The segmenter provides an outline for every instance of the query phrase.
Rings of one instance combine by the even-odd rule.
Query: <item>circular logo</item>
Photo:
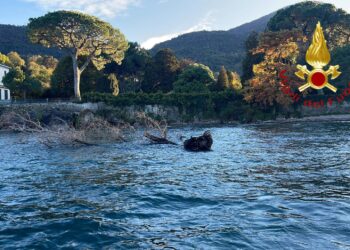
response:
[[[324,88],[325,85],[328,81],[328,76],[321,70],[315,69],[317,70],[314,70],[310,73],[308,81],[312,86],[315,89],[320,89]]]

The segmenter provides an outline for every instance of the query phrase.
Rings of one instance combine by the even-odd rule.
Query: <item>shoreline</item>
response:
[[[259,123],[282,123],[301,122],[333,122],[350,121],[350,114],[328,114],[330,115],[325,115],[309,116],[298,118],[289,118],[287,119],[279,118],[275,120],[266,121],[258,122]]]
[[[156,107],[151,106],[140,110],[136,107],[124,108],[126,109],[110,107],[100,103],[96,104],[90,103],[77,104],[69,103],[58,103],[54,104],[31,104],[15,106],[4,106],[0,107],[0,115],[10,112],[20,113],[23,112],[33,115],[34,119],[39,121],[44,124],[48,124],[57,117],[69,123],[74,124],[81,121],[86,122],[93,116],[99,116],[113,124],[122,123],[126,122],[134,126],[135,118],[138,111],[153,115],[163,117],[167,122],[169,128],[186,127],[196,126],[200,127],[227,126],[252,125],[273,124],[277,124],[301,122],[343,122],[350,121],[350,113],[331,113],[312,115],[300,117],[291,117],[289,118],[279,117],[275,119],[257,120],[251,122],[241,121],[212,119],[204,120],[206,119],[195,118],[195,121],[183,121],[180,116],[181,115],[172,110],[161,110],[161,107],[155,106]],[[6,128],[0,128],[0,131],[6,131]]]
[[[243,123],[235,121],[219,122],[221,121],[207,121],[191,122],[187,123],[181,122],[170,123],[168,127],[175,127],[173,128],[184,126],[222,126],[245,125],[251,125],[274,124],[278,124],[298,122],[344,122],[349,121],[350,123],[350,114],[331,114],[327,115],[324,115],[310,116],[299,118],[278,118],[275,120],[266,120],[258,121],[250,123]]]

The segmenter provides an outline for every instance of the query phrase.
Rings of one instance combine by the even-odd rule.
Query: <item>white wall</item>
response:
[[[9,70],[8,68],[2,67],[0,64],[0,86],[2,86],[3,85],[2,80],[5,75]]]
[[[4,88],[0,88],[0,101],[7,100],[11,100],[10,91],[9,89]],[[6,97],[5,92],[7,92],[7,96]]]

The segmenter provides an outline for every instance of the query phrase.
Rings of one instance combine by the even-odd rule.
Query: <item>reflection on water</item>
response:
[[[292,249],[350,249],[350,123],[297,123],[293,124],[271,124],[248,126],[210,128],[214,138],[213,151],[208,153],[192,153],[183,151],[181,147],[164,145],[147,145],[142,141],[106,145],[93,147],[48,149],[36,143],[32,137],[27,144],[19,135],[0,134],[0,248],[59,248],[98,249],[102,248],[203,249],[219,248]],[[202,133],[206,128],[183,128],[171,130],[170,134],[188,136]]]

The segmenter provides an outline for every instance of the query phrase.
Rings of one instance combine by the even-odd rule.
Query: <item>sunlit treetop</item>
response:
[[[113,28],[110,24],[95,17],[78,12],[70,11],[59,11],[49,13],[41,17],[35,18],[31,18],[28,27],[28,34],[29,38],[33,43],[40,44],[46,47],[55,47],[64,50],[73,55],[82,55],[89,56],[96,66],[100,68],[106,63],[106,60],[111,61],[121,62],[124,57],[124,52],[127,48],[128,44],[123,34],[117,29]]]

